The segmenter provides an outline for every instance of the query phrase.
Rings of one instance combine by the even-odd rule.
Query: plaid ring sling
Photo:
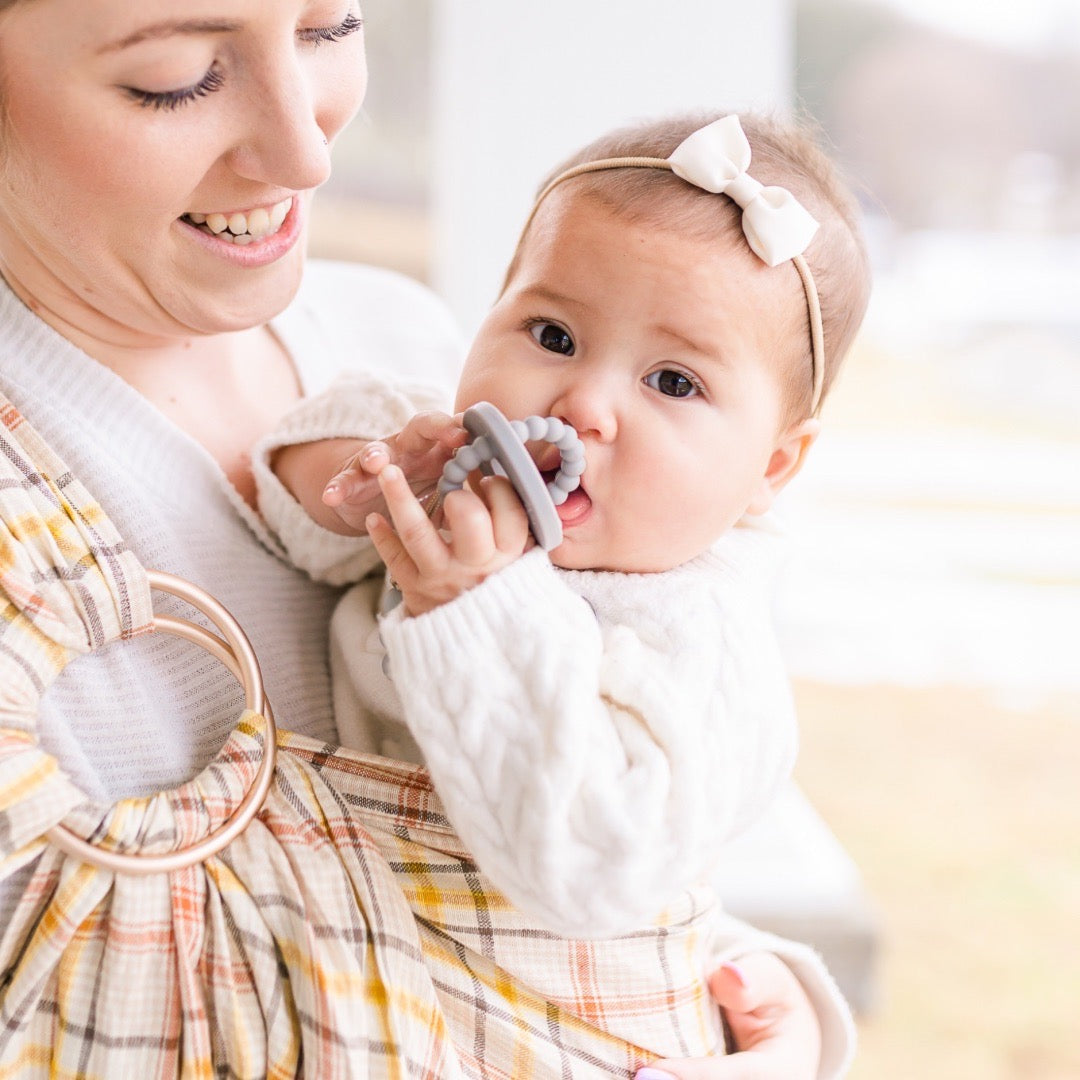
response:
[[[58,835],[80,837],[102,851],[141,857],[180,853],[223,829],[244,801],[261,772],[267,720],[257,709],[245,709],[219,755],[202,773],[175,789],[102,807],[89,802],[37,742],[35,724],[39,699],[70,660],[154,630],[150,577],[95,501],[7,399],[0,401],[0,882],[21,869],[29,881],[0,937],[0,1078],[286,1078],[626,1077],[657,1056],[704,1055],[717,1046],[719,1017],[701,984],[710,907],[690,892],[649,927],[609,941],[570,940],[533,925],[488,883],[457,839],[423,768],[342,749],[280,730],[269,789],[251,821],[218,852],[182,868],[136,875],[97,865],[57,846]]]

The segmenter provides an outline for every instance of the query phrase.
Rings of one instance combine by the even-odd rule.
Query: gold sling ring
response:
[[[168,593],[185,601],[208,618],[221,633],[220,637],[198,624],[172,616],[156,615],[153,620],[155,630],[172,633],[204,648],[226,666],[242,685],[247,709],[264,717],[265,725],[263,758],[252,786],[227,821],[202,839],[186,847],[162,854],[123,853],[104,849],[76,835],[60,823],[46,833],[47,840],[68,855],[105,870],[131,875],[145,875],[177,871],[204,861],[223,849],[248,825],[263,804],[272,782],[276,758],[276,728],[253,647],[237,621],[214,597],[181,578],[158,571],[147,571],[150,587]]]

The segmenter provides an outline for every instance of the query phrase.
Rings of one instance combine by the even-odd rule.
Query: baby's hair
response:
[[[820,224],[803,255],[818,290],[824,335],[823,401],[864,317],[870,290],[870,271],[857,202],[834,162],[823,152],[810,128],[765,115],[740,113],[739,118],[753,153],[748,175],[765,185],[779,185],[789,190]],[[698,239],[744,244],[739,207],[728,197],[707,192],[663,169],[626,167],[581,174],[569,182],[575,195],[589,197],[628,222],[645,223]],[[545,178],[538,191],[566,170],[586,162],[623,157],[666,158],[689,134],[724,116],[724,112],[676,115],[626,126],[604,134],[565,160]],[[795,267],[780,263],[774,272],[791,274],[793,293],[801,298],[799,304],[786,305],[777,329],[800,346],[782,361],[787,422],[796,422],[811,413],[813,361],[807,313]],[[517,260],[516,253],[507,277],[513,273]]]

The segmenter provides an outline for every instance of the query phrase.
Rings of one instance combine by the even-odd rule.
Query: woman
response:
[[[423,288],[387,273],[355,267],[304,266],[304,240],[312,192],[329,176],[331,143],[359,107],[366,85],[361,14],[348,0],[190,0],[178,16],[173,0],[0,0],[0,388],[94,494],[144,564],[195,581],[225,603],[252,637],[281,726],[322,740],[335,738],[326,669],[326,630],[334,593],[289,567],[254,511],[248,450],[300,396],[321,388],[345,366],[370,366],[450,383],[462,352],[446,311]],[[42,743],[90,797],[107,801],[177,785],[212,760],[233,724],[241,699],[232,678],[182,642],[156,636],[89,656],[60,676],[45,699],[38,725]],[[806,994],[789,969],[768,953],[751,951],[713,977],[714,994],[726,1008],[741,1055],[718,1060],[659,1064],[668,1074],[686,1077],[815,1077],[819,1029]],[[826,982],[804,965],[836,1038],[828,1040],[820,1075],[831,1075],[846,1053],[844,1018],[829,1014]],[[0,926],[19,893],[19,875],[0,884]]]

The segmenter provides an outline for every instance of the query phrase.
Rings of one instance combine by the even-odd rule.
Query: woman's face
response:
[[[358,0],[62,0],[24,0],[0,15],[0,269],[19,296],[62,332],[69,326],[115,344],[130,345],[256,326],[281,310],[293,296],[301,275],[310,195],[329,176],[330,142],[360,107],[367,83]]]

